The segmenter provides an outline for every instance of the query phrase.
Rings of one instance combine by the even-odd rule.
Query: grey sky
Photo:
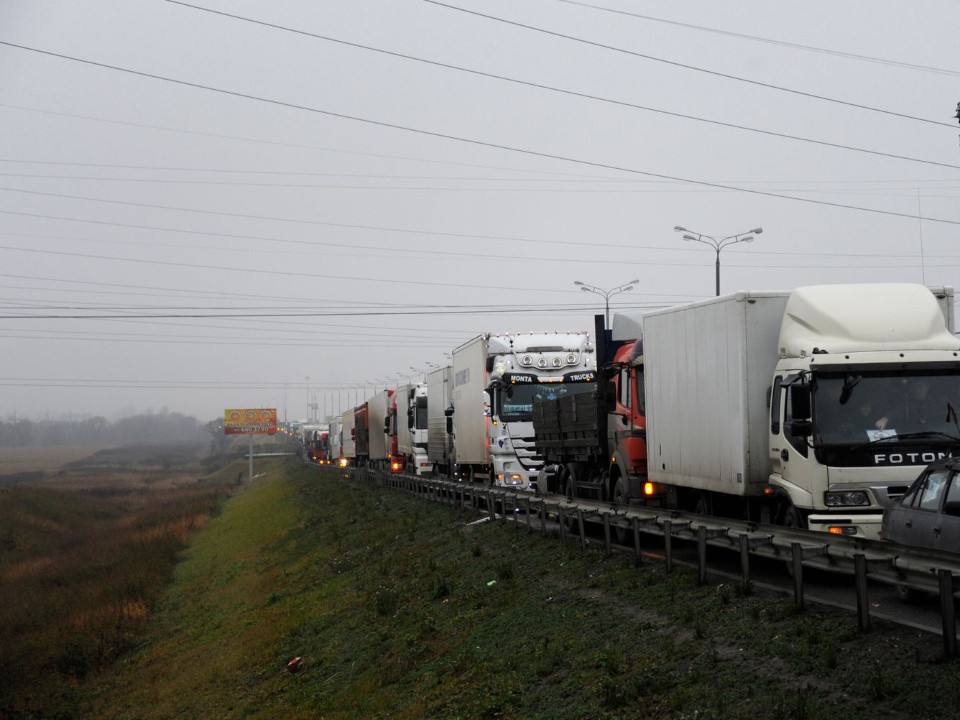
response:
[[[0,368],[0,418],[171,409],[210,418],[226,407],[276,406],[290,418],[307,416],[307,376],[322,411],[337,407],[336,388],[382,385],[444,359],[444,353],[480,331],[590,329],[603,300],[573,287],[574,279],[608,289],[638,277],[639,291],[615,297],[614,306],[651,307],[713,295],[714,254],[709,248],[682,240],[674,225],[721,237],[763,226],[763,235],[722,252],[722,291],[783,289],[814,283],[907,281],[955,285],[960,259],[960,127],[952,117],[960,92],[956,37],[960,5],[949,0],[828,2],[644,2],[637,0],[450,0],[471,13],[420,0],[376,0],[237,2],[198,0],[195,5],[256,20],[259,24],[160,0],[0,0]],[[523,84],[403,58],[396,53],[516,80]],[[761,83],[839,100],[848,105],[765,87]],[[807,143],[716,123],[817,140]],[[116,318],[60,319],[40,316],[106,314]],[[363,391],[340,392],[341,406]]]

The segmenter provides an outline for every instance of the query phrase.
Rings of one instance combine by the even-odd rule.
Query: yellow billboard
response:
[[[254,408],[252,409],[225,409],[224,414],[224,434],[275,434],[277,430],[277,412],[275,408]]]

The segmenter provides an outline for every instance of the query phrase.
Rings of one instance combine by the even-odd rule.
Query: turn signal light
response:
[[[650,482],[645,482],[643,489],[644,495],[649,496],[656,494],[656,488],[654,483]]]

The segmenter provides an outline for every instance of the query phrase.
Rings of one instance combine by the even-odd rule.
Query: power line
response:
[[[955,169],[960,169],[960,165],[922,159],[788,134],[676,112],[556,87],[482,71],[347,41],[229,13],[198,6],[177,0],[164,0],[169,3],[241,21],[385,55],[488,78],[571,96],[678,118],[785,139],[855,152]]]
[[[316,317],[419,316],[523,314],[545,314],[559,312],[567,313],[588,311],[595,308],[576,305],[571,306],[537,307],[497,307],[474,309],[450,309],[446,307],[442,309],[418,310],[363,310],[341,311],[328,310],[294,313],[273,313],[269,312],[247,313],[147,313],[137,315],[45,314],[15,315],[0,315],[0,320],[19,319],[93,319],[100,320],[119,319],[123,320],[136,319],[231,318]],[[623,309],[639,309],[665,307],[663,302],[655,303],[634,303],[618,306]]]
[[[589,8],[619,15],[632,17],[658,23],[670,25],[747,40],[818,53],[921,71],[955,76],[960,75],[958,71],[864,55],[778,40],[708,27],[631,12],[604,7],[574,0],[556,0],[557,2]]]
[[[528,173],[589,179],[596,177],[576,173],[465,163],[426,158],[355,151],[306,144],[294,143],[184,129],[152,124],[131,122],[109,118],[1,103],[0,107],[28,112],[75,119],[189,135],[239,141],[272,146],[313,150],[324,152],[432,164],[437,165]],[[4,160],[8,162],[19,162],[14,160]],[[133,170],[138,166],[130,166]]]
[[[312,107],[289,102],[269,99],[254,95],[176,79],[29,47],[0,40],[2,45],[98,67],[230,96],[323,115],[330,117],[437,138],[449,140],[536,157],[564,161],[595,168],[611,170],[703,186],[804,203],[900,218],[955,225],[960,225],[960,220],[955,220],[924,216],[813,199],[778,193],[640,170],[556,154],[532,150],[435,131],[426,130]],[[423,0],[436,4],[435,0]],[[453,6],[445,6],[460,10]]]
[[[896,117],[945,127],[954,128],[952,124],[851,102],[763,82],[666,59],[553,31],[464,8],[433,0],[422,0],[425,2],[464,13],[544,34],[668,65],[787,93]],[[165,0],[170,3],[175,0]]]

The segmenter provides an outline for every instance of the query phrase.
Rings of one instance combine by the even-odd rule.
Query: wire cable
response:
[[[774,90],[863,110],[955,129],[952,124],[829,97],[763,82],[645,54],[561,33],[460,7],[435,0],[422,0],[427,3],[513,26],[552,36],[676,67]],[[176,0],[165,0],[170,3]]]
[[[477,70],[343,40],[225,12],[210,9],[177,0],[164,0],[169,3],[258,25],[390,56],[462,72],[474,75],[547,91],[677,118],[789,140],[856,152],[960,170],[960,165],[928,160],[809,138],[696,116],[575,91]]]
[[[595,168],[618,171],[639,175],[761,196],[789,200],[796,202],[894,217],[953,225],[960,225],[960,220],[932,217],[800,197],[793,195],[772,192],[636,169],[545,152],[526,149],[495,142],[479,140],[442,132],[429,130],[316,108],[296,103],[265,98],[260,96],[177,79],[52,52],[0,40],[1,45],[106,69],[248,100],[260,102],[345,120],[437,138],[536,157],[573,163]],[[433,0],[422,1],[442,5]]]

